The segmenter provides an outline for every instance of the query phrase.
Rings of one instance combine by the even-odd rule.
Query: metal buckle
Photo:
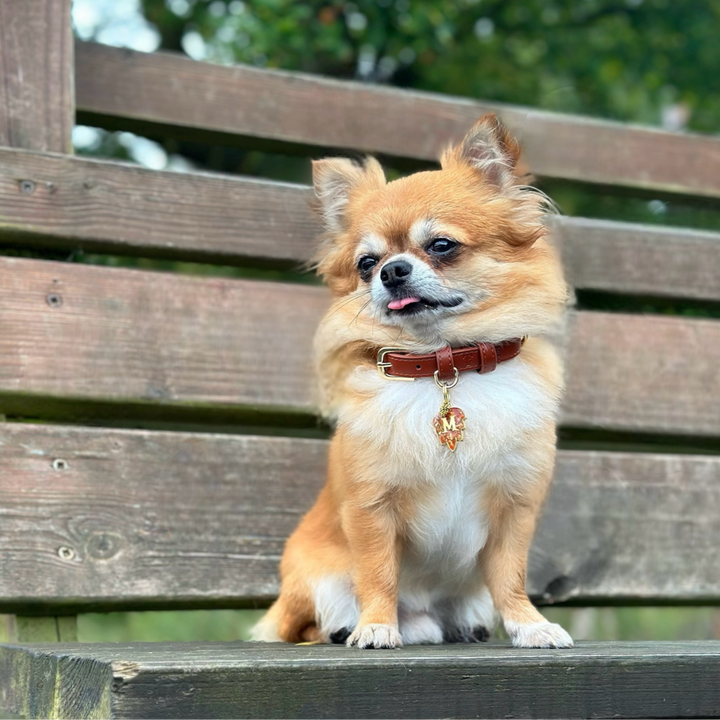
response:
[[[408,377],[402,377],[387,374],[387,368],[391,368],[391,363],[385,361],[386,355],[393,352],[408,353],[407,349],[394,347],[383,347],[378,351],[376,364],[378,372],[383,378],[396,381],[414,381],[416,378]]]

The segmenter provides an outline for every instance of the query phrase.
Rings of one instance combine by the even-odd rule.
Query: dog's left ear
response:
[[[445,151],[441,160],[442,167],[447,168],[457,163],[468,164],[484,176],[486,180],[499,188],[509,187],[515,183],[515,171],[521,152],[520,145],[494,113],[488,113],[480,118],[467,134],[460,145]]]
[[[384,174],[379,162],[370,156],[362,164],[346,158],[331,158],[313,161],[313,181],[317,204],[327,230],[335,234],[341,232],[345,226],[346,212],[351,195],[361,189],[378,189],[386,183]]]

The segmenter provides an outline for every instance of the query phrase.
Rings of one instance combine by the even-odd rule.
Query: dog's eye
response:
[[[458,243],[456,241],[443,237],[438,237],[431,242],[427,248],[427,253],[434,255],[446,255],[453,251],[457,247]]]
[[[377,265],[378,261],[376,258],[367,255],[360,258],[357,263],[357,268],[360,274],[363,279],[368,279],[371,273],[373,268]]]

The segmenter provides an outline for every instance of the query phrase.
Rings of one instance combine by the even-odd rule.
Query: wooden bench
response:
[[[316,154],[322,150],[371,152],[407,165],[429,162],[486,110],[495,110],[524,141],[525,157],[539,181],[569,181],[648,196],[720,201],[720,142],[714,138],[673,134],[583,118],[242,67],[220,67],[162,54],[141,54],[71,41],[69,0],[0,0],[0,243],[37,252],[35,258],[0,256],[0,410],[7,420],[0,429],[0,609],[5,643],[0,646],[0,709],[27,717],[720,717],[720,643],[580,643],[571,651],[514,650],[505,644],[405,648],[392,652],[363,652],[346,648],[217,643],[97,645],[75,643],[75,614],[95,610],[254,607],[268,604],[278,591],[277,562],[285,539],[322,485],[327,444],[310,402],[309,343],[328,296],[319,286],[121,269],[38,259],[47,248],[279,269],[294,267],[308,256],[317,230],[306,187],[203,173],[176,174],[71,156],[70,131],[75,121],[166,136]],[[572,317],[563,431],[555,484],[532,551],[529,590],[537,603],[714,603],[720,598],[720,456],[720,322],[706,318],[579,311]],[[716,303],[720,300],[720,234],[562,216],[553,223],[570,280],[579,291]],[[298,362],[279,368],[272,358],[293,354]]]

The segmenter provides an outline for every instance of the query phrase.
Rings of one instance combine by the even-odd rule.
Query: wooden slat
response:
[[[0,392],[45,394],[89,399],[136,400],[152,404],[241,405],[308,411],[311,343],[314,330],[327,305],[327,295],[321,288],[273,283],[201,278],[66,264],[0,258]]]
[[[678,317],[625,315],[601,313],[578,313],[573,317],[567,348],[567,386],[562,408],[562,422],[569,426],[665,433],[687,433],[707,436],[720,434],[720,405],[717,401],[720,390],[720,323],[708,320],[692,320]]]
[[[74,66],[72,32],[70,18],[71,0],[0,0],[0,145],[61,152],[72,152],[71,134],[75,115],[73,75]]]
[[[327,442],[319,440],[18,425],[7,422],[0,431],[0,608],[44,611],[184,605],[213,607],[269,601],[277,592],[277,564],[285,540],[324,484]],[[554,484],[531,554],[528,590],[541,603],[564,601],[595,603],[627,599],[670,602],[716,602],[720,597],[720,569],[716,560],[716,539],[720,531],[720,457],[578,451],[560,451]]]
[[[654,226],[570,217],[554,217],[552,221],[554,243],[560,248],[568,280],[577,288],[629,294],[717,301],[720,297],[720,234],[670,227]]]
[[[338,82],[314,76],[250,68],[211,65],[168,54],[145,54],[79,42],[76,52],[77,96],[82,122],[104,122],[110,117],[149,127],[156,124],[165,133],[209,130],[230,137],[234,135],[325,148],[362,151],[433,161],[450,141],[458,140],[481,114],[495,110],[521,139],[530,168],[538,177],[580,181],[716,199],[720,198],[720,141],[712,137],[685,135],[504,105],[354,83]]]
[[[261,407],[273,411],[311,412],[311,405],[310,340],[329,301],[325,290],[318,287],[183,276],[0,257],[0,396],[19,398],[45,397],[186,407]],[[715,402],[720,386],[720,322],[672,317],[652,317],[580,312],[572,318],[568,345],[568,385],[562,417],[566,425],[607,429],[710,436],[720,434],[720,406]]]
[[[25,717],[122,718],[547,718],[652,718],[720,717],[720,641],[703,642],[582,643],[572,650],[516,650],[505,644],[417,647],[371,652],[337,646],[284,646],[243,643],[68,644],[0,647],[0,695],[9,709]]]
[[[16,243],[26,236],[56,247],[192,259],[213,259],[235,263],[245,258],[256,258],[295,263],[308,259],[317,228],[309,207],[310,191],[302,186],[197,173],[187,174],[151,171],[136,166],[55,155],[26,153],[0,148],[0,237],[5,236]],[[21,179],[31,179],[37,187],[33,195],[22,194],[20,184]]]
[[[184,259],[215,260],[227,264],[269,262],[295,266],[309,259],[320,228],[310,209],[311,192],[307,187],[209,174],[157,172],[130,165],[0,148],[0,238],[28,247],[43,245],[71,251],[77,249]],[[615,292],[720,301],[720,234],[568,217],[552,218],[555,240],[561,247],[568,276],[576,287]],[[30,195],[21,192],[20,180],[31,179],[37,189]]]

